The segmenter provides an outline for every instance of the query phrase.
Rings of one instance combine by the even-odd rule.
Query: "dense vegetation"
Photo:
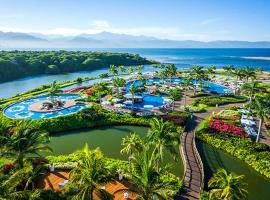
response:
[[[255,170],[269,178],[270,178],[270,170],[269,165],[270,155],[269,148],[267,145],[260,143],[256,143],[247,138],[243,138],[236,136],[231,135],[233,134],[226,134],[212,133],[208,132],[209,124],[209,120],[212,118],[207,118],[201,123],[196,135],[197,138],[217,148],[225,151],[235,157],[243,161],[250,166]]]
[[[141,57],[137,54],[119,53],[84,52],[50,51],[0,51],[0,82],[7,81],[14,79],[31,75],[44,74],[57,74],[84,70],[84,71],[100,69],[112,65],[132,65],[151,64],[151,61]]]

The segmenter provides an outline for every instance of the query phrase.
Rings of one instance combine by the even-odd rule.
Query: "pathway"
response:
[[[183,186],[180,192],[180,195],[175,198],[180,200],[194,200],[199,199],[200,192],[203,190],[204,182],[204,176],[203,165],[199,154],[196,147],[195,140],[195,131],[199,123],[208,116],[214,112],[217,112],[231,106],[242,106],[242,102],[238,104],[230,104],[217,107],[208,111],[204,113],[195,113],[192,118],[192,119],[188,124],[185,131],[181,137],[181,143],[180,148],[181,156],[184,164],[184,168]]]

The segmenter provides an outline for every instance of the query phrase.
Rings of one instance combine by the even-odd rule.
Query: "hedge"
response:
[[[206,118],[200,125],[195,136],[199,139],[219,149],[223,150],[233,156],[243,161],[248,165],[261,174],[270,179],[270,154],[268,145],[260,143],[256,143],[246,138],[241,138],[225,134],[211,134],[206,131],[208,124],[209,118]]]

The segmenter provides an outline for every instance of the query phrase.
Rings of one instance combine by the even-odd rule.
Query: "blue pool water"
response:
[[[164,103],[164,97],[166,97],[166,95],[160,96],[156,96],[143,93],[142,92],[143,101],[139,103],[135,103],[134,106],[134,108],[149,110],[149,108],[147,108],[143,107],[149,105],[155,107],[159,107],[163,105]],[[202,83],[208,87],[204,89],[207,92],[226,93],[225,92],[229,90],[227,87],[213,83],[205,81]],[[145,83],[150,84],[156,82],[158,83],[162,81],[166,81],[170,80],[167,78],[160,80],[162,79],[156,78],[152,78],[154,79],[147,80],[147,82]],[[172,78],[171,81],[175,84],[181,84],[183,80],[180,78]],[[133,83],[137,86],[141,86],[141,82],[138,80]],[[130,82],[126,85],[127,91],[128,94],[129,92],[129,87],[130,87],[132,83]],[[197,82],[194,80],[191,82],[194,84]]]
[[[68,108],[57,111],[47,112],[46,113],[42,112],[35,112],[31,111],[28,109],[30,105],[36,102],[41,101],[47,100],[51,97],[47,96],[41,96],[43,97],[38,97],[27,100],[21,101],[11,105],[4,109],[3,113],[8,117],[14,119],[46,119],[65,115],[77,112],[85,108],[85,105],[81,104],[76,105]],[[58,96],[58,98],[64,100],[64,99],[71,100],[75,100],[80,98],[80,96],[79,95],[71,94],[62,94]]]

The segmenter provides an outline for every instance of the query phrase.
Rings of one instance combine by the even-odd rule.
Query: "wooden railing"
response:
[[[199,165],[201,172],[201,180],[200,191],[202,191],[204,187],[204,168],[203,163],[201,159],[201,157],[198,151],[196,144],[196,130],[194,131],[193,144],[193,149],[195,153],[195,156],[199,164]]]

